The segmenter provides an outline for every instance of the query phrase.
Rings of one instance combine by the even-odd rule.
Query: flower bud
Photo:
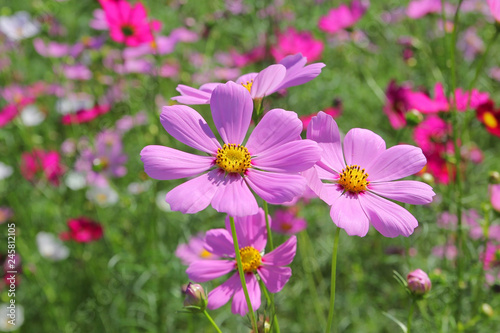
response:
[[[187,286],[183,287],[183,292],[185,295],[184,306],[191,310],[198,311],[204,311],[206,307],[207,303],[207,298],[204,290],[202,286],[198,284],[189,283]]]
[[[411,272],[407,275],[407,281],[409,290],[415,295],[420,296],[425,294],[430,291],[432,285],[430,280],[428,276],[425,272],[420,269],[418,269]]]
[[[487,316],[490,317],[492,317],[494,315],[494,311],[490,304],[486,304],[488,303],[483,303],[481,306],[482,313]]]
[[[492,184],[499,184],[500,182],[500,173],[497,171],[491,171],[489,174],[489,183]]]
[[[413,109],[411,110],[405,114],[405,117],[409,125],[415,126],[422,122],[423,120],[423,115],[417,110]]]

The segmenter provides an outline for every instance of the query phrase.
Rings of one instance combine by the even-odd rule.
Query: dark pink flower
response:
[[[75,219],[70,219],[67,223],[70,230],[66,232],[61,233],[60,236],[61,239],[66,241],[71,240],[81,243],[86,243],[98,240],[103,237],[103,229],[101,224],[86,217],[80,217]]]
[[[27,98],[21,97],[19,101],[15,103],[6,105],[5,107],[0,110],[0,128],[4,127],[5,126],[11,122],[15,117],[19,115],[20,111],[26,106],[33,103],[35,99],[31,98]]]
[[[410,100],[410,96],[412,93],[410,86],[404,84],[400,86],[394,81],[396,80],[391,80],[386,90],[386,102],[383,108],[384,113],[386,114],[393,128],[398,129],[405,127],[407,122],[406,119],[406,113],[413,109]]]
[[[65,173],[62,165],[60,162],[60,154],[56,151],[33,150],[31,153],[26,152],[21,155],[21,173],[26,180],[30,181],[34,181],[37,174],[42,173],[47,180],[53,185],[58,186],[62,175]]]
[[[305,219],[297,217],[295,209],[287,209],[285,210],[281,209],[275,211],[274,217],[271,222],[271,229],[279,233],[288,235],[292,235],[297,233],[303,230],[307,227],[307,223]]]
[[[326,16],[322,16],[318,23],[319,29],[328,33],[334,33],[338,31],[349,27],[355,24],[363,16],[367,9],[370,3],[364,3],[358,0],[353,0],[348,8],[348,5],[343,4],[336,8],[331,9]]]
[[[65,125],[78,124],[85,123],[89,122],[102,115],[110,111],[110,105],[96,105],[90,109],[82,109],[73,114],[67,114],[62,117],[62,123]]]
[[[315,61],[321,59],[321,55],[324,48],[323,41],[314,39],[311,32],[307,31],[300,32],[296,31],[293,27],[289,27],[284,33],[277,32],[277,43],[271,47],[271,53],[277,63],[287,56],[300,53],[307,58],[309,62]]]
[[[487,1],[491,14],[497,22],[500,22],[500,0],[487,0]]]

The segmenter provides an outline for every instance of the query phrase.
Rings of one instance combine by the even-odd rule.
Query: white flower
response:
[[[79,190],[83,188],[87,185],[85,175],[81,173],[72,171],[68,172],[65,178],[65,183],[67,187],[74,191]]]
[[[146,180],[148,181],[140,182],[134,182],[129,184],[127,188],[129,193],[131,194],[135,194],[136,195],[144,192],[149,189],[152,183],[150,180]]]
[[[0,331],[5,332],[9,332],[14,331],[20,328],[24,322],[24,310],[23,306],[16,304],[18,302],[14,303],[15,307],[14,309],[10,303],[4,303],[0,304]],[[16,325],[12,325],[13,322]]]
[[[76,113],[79,110],[92,108],[94,106],[94,102],[93,97],[89,95],[84,93],[80,93],[78,94],[72,94],[66,97],[59,99],[56,103],[56,108],[57,112],[63,115],[72,113]]]
[[[40,253],[44,258],[50,259],[54,261],[58,261],[66,259],[69,255],[69,249],[64,245],[62,241],[53,234],[45,232],[39,232],[36,237],[37,246]]]
[[[32,104],[27,106],[21,111],[20,116],[22,121],[24,125],[29,127],[39,125],[46,117],[44,113],[40,111],[40,110],[36,105]]]
[[[156,203],[158,207],[159,208],[164,211],[167,212],[171,212],[171,210],[170,206],[165,200],[165,199],[167,192],[165,191],[161,191],[160,193],[159,191],[156,197]]]
[[[98,204],[99,206],[104,207],[112,205],[117,203],[119,198],[118,194],[113,188],[109,187],[93,187],[89,189],[86,193],[87,199]]]
[[[4,33],[9,39],[16,41],[31,37],[35,35],[40,31],[40,27],[38,22],[31,20],[30,14],[24,11],[16,12],[13,16],[0,16],[0,31]]]
[[[13,171],[13,169],[12,167],[5,164],[1,162],[0,163],[0,180],[7,178],[12,175]]]

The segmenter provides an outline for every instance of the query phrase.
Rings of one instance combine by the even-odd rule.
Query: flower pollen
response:
[[[261,255],[258,250],[253,247],[249,246],[242,248],[239,250],[243,268],[244,272],[246,273],[255,271],[261,264]]]
[[[247,82],[245,83],[242,82],[241,85],[246,88],[250,93],[251,91],[251,89],[253,84],[253,80],[249,81],[245,81]]]
[[[249,152],[247,148],[241,145],[231,144],[224,144],[223,147],[218,149],[217,154],[216,165],[217,165],[228,173],[244,173],[247,169],[251,167],[251,157]]]
[[[359,167],[361,166],[353,165],[351,166],[346,166],[342,171],[338,180],[338,184],[343,187],[344,191],[348,191],[352,193],[358,193],[366,191],[368,186],[370,182],[367,180],[368,174],[364,171],[366,170]]]
[[[199,255],[200,258],[207,259],[211,257],[213,255],[210,252],[205,249],[203,249]]]
[[[498,122],[495,117],[491,112],[485,112],[483,116],[483,120],[486,126],[490,128],[495,128],[498,126]]]

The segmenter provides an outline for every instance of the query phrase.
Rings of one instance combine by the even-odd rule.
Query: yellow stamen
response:
[[[356,165],[346,166],[342,171],[339,178],[338,183],[339,185],[343,186],[344,191],[348,191],[352,193],[358,193],[366,191],[368,186],[370,182],[367,179],[368,175],[365,170]]]
[[[217,155],[216,164],[217,165],[224,170],[229,173],[244,173],[247,169],[251,167],[251,157],[249,152],[247,148],[241,145],[231,144],[224,144],[222,150],[220,147],[217,151]]]
[[[247,82],[245,83],[242,82],[241,85],[246,88],[250,93],[251,91],[251,89],[253,84],[253,80],[249,81],[245,81]]]
[[[494,115],[490,112],[485,112],[483,115],[483,120],[485,125],[489,128],[497,128],[498,126],[498,122]]]
[[[239,250],[241,258],[243,268],[244,272],[252,272],[256,270],[261,264],[261,256],[258,250],[253,247],[249,246],[248,246]]]
[[[213,255],[210,252],[204,249],[203,249],[199,255],[200,258],[206,259],[211,257]]]

